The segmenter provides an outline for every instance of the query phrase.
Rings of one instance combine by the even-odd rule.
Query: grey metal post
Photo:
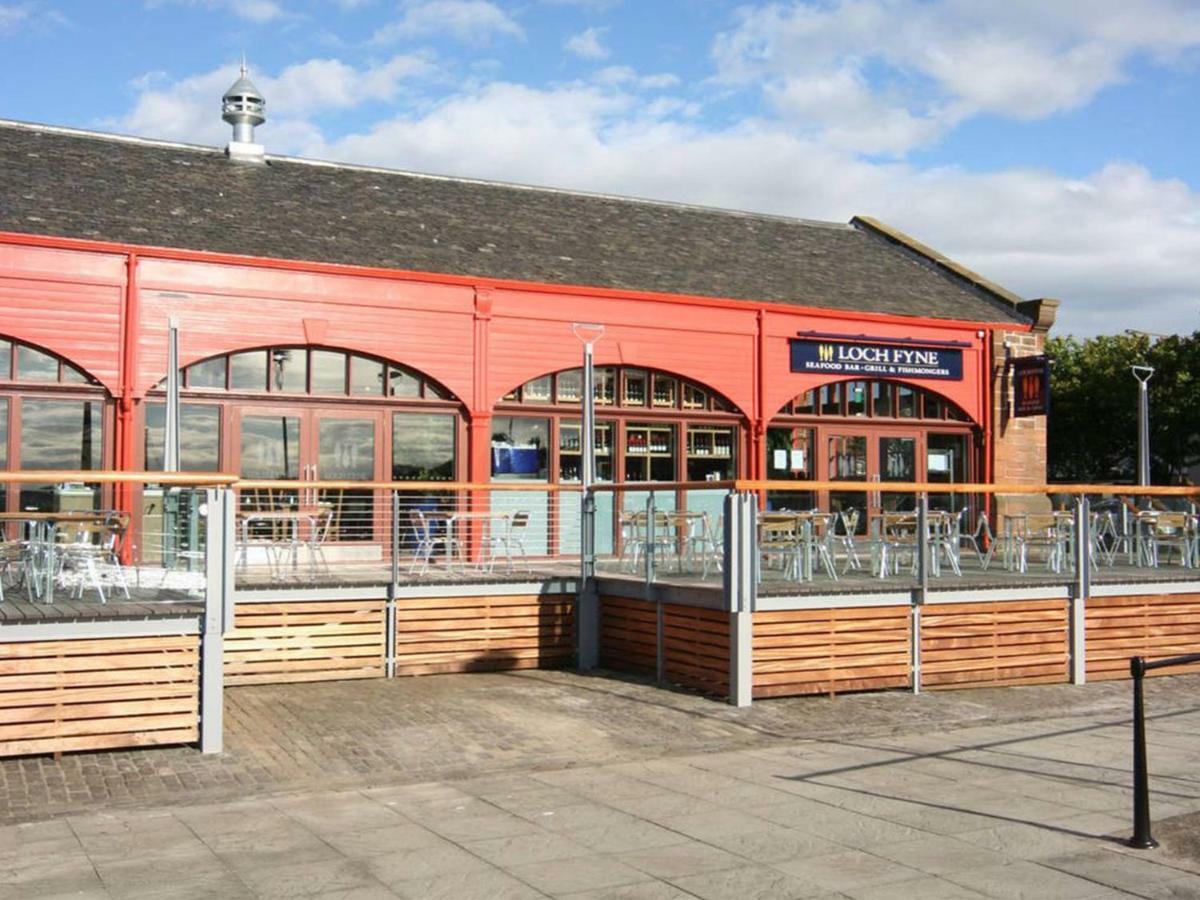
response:
[[[581,457],[580,582],[576,608],[576,659],[579,669],[586,671],[595,668],[599,661],[600,627],[600,604],[595,577],[595,497],[593,487],[596,478],[595,461],[595,400],[593,343],[603,334],[603,326],[575,324],[572,329],[583,344],[583,387],[581,429]]]
[[[931,546],[928,539],[928,495],[924,492],[920,492],[917,497],[917,574],[918,578],[917,597],[917,603],[924,603],[927,597]]]
[[[206,490],[207,516],[206,553],[206,587],[201,639],[200,699],[200,749],[205,754],[220,753],[223,749],[223,635],[227,627],[226,598],[227,581],[226,572],[232,562],[232,557],[227,559],[225,533],[233,528],[233,519],[228,514],[227,496],[231,493],[228,488]]]
[[[179,437],[180,395],[178,349],[178,321],[173,315],[168,321],[166,396],[164,415],[163,471],[170,473],[179,472]],[[163,565],[168,568],[173,567],[177,558],[179,538],[179,522],[180,488],[162,485],[163,524],[161,545]]]
[[[913,694],[919,694],[921,690],[922,673],[921,660],[921,614],[922,604],[914,601],[910,611],[911,690]]]
[[[1070,634],[1071,684],[1086,684],[1086,606],[1090,596],[1091,576],[1091,563],[1090,502],[1086,496],[1080,494],[1075,511],[1074,537],[1075,544],[1073,548],[1076,566],[1075,580],[1072,593],[1070,615]]]
[[[1150,486],[1149,408],[1148,403],[1148,383],[1155,371],[1151,366],[1133,366],[1131,370],[1139,385],[1138,408],[1138,486]]]
[[[737,707],[751,706],[753,695],[753,658],[752,654],[753,618],[757,592],[756,549],[756,497],[752,494],[731,493],[725,496],[724,507],[725,530],[723,535],[725,564],[723,568],[724,589],[730,614],[730,702]]]
[[[646,530],[645,537],[646,541],[645,554],[645,579],[647,586],[653,584],[655,579],[655,549],[656,535],[655,512],[655,492],[651,489],[646,501]]]

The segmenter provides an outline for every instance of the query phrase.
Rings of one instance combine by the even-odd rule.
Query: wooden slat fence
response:
[[[1068,602],[1064,599],[926,605],[921,612],[921,659],[922,687],[947,688],[1067,682],[1069,674]]]
[[[155,636],[0,643],[0,756],[106,749],[192,742],[198,740],[199,684],[199,635]]]
[[[1086,671],[1088,680],[1105,680],[1130,678],[1129,659],[1133,656],[1156,658],[1200,652],[1200,594],[1175,594],[1171,595],[1146,595],[1090,598],[1086,607]],[[1180,674],[1191,671],[1200,671],[1200,664],[1149,671],[1148,676]]]
[[[234,628],[225,635],[225,684],[232,685],[301,682],[382,677],[386,674],[385,664],[386,642],[385,600],[363,600],[255,603],[238,604],[235,609]]]
[[[569,665],[574,654],[574,597],[569,595],[494,596],[401,599],[397,601],[395,675],[401,675],[559,667]]]
[[[869,607],[756,612],[753,621],[753,696],[759,698],[899,688],[910,685],[911,655],[910,641],[911,623],[908,606],[877,606]]]
[[[653,676],[656,672],[656,610],[654,604],[634,599],[606,596],[601,598],[601,626],[599,660],[602,667],[618,671]]]
[[[669,682],[723,697],[729,695],[730,652],[730,618],[727,612],[673,604],[664,604],[664,676]]]

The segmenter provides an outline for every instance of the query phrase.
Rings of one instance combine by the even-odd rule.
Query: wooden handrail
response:
[[[243,479],[233,473],[180,472],[176,473],[68,470],[26,470],[0,472],[0,483],[35,484],[78,482],[93,484],[139,483],[178,486],[287,490],[300,489],[426,491],[537,491],[549,493],[579,493],[583,489],[577,484],[560,484],[537,481],[519,482],[389,481],[311,481],[268,479]],[[855,491],[889,493],[1019,494],[1024,495],[1050,494],[1200,497],[1200,486],[1140,486],[1124,484],[1044,484],[841,481],[737,480],[716,481],[628,482],[595,484],[596,492],[626,492],[723,490],[730,491]]]
[[[428,491],[450,492],[461,491],[533,491],[551,493],[582,492],[581,486],[533,481],[516,483],[510,482],[484,483],[441,481],[426,482],[420,481],[320,481],[238,479],[231,486],[239,490],[267,489],[276,490],[309,490],[318,489],[341,490],[393,490],[399,492]]]
[[[1200,486],[1144,486],[1105,484],[1008,484],[905,482],[833,481],[806,481],[772,480],[766,481],[736,480],[733,490],[742,491],[774,490],[779,491],[859,491],[889,493],[940,493],[1015,494],[1110,494],[1128,496],[1200,496]]]
[[[35,484],[78,482],[94,484],[150,483],[168,485],[206,487],[229,486],[238,481],[238,475],[227,473],[190,472],[165,473],[161,472],[132,472],[105,470],[86,471],[82,470],[24,470],[20,471],[0,471],[0,483]]]

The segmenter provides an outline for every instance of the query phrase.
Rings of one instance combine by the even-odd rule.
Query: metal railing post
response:
[[[1149,849],[1159,846],[1151,834],[1151,826],[1149,802],[1148,768],[1145,730],[1143,681],[1146,669],[1144,657],[1133,657],[1130,662],[1130,669],[1133,680],[1133,784],[1134,794],[1133,805],[1134,829],[1128,845],[1138,849]]]
[[[1086,684],[1086,609],[1091,587],[1091,539],[1090,504],[1086,496],[1080,495],[1076,503],[1073,552],[1076,565],[1076,575],[1070,609],[1070,636],[1071,684]]]
[[[918,580],[917,595],[917,603],[924,603],[928,594],[929,580],[930,552],[931,547],[928,537],[928,495],[922,491],[917,498],[917,576]]]
[[[921,611],[922,603],[914,602],[911,607],[910,614],[910,636],[911,692],[918,695],[921,691],[922,685],[921,647]]]
[[[580,580],[576,610],[576,660],[578,668],[583,671],[594,669],[599,663],[600,641],[600,603],[596,581],[595,554],[595,494],[591,486],[585,486],[581,499],[581,559]]]
[[[757,557],[756,538],[756,495],[732,493],[726,495],[724,503],[724,550],[723,585],[730,618],[730,702],[737,707],[751,706],[753,695],[753,616],[756,603],[757,575],[755,563]]]
[[[234,522],[229,501],[232,493],[228,488],[206,489],[207,524],[206,543],[206,590],[201,634],[200,699],[200,750],[207,755],[223,751],[223,634],[233,623],[228,608],[231,601],[229,583],[233,559],[228,550]]]
[[[645,537],[646,541],[644,561],[645,567],[645,581],[647,586],[651,585],[655,579],[656,531],[655,514],[655,492],[651,489],[646,501],[646,528]]]

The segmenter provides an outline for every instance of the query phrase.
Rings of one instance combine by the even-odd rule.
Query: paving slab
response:
[[[757,705],[745,712],[686,695],[558,673],[534,673],[528,678],[464,676],[405,685],[389,700],[378,684],[367,693],[386,701],[380,710],[366,704],[357,684],[296,686],[249,693],[239,703],[241,716],[260,709],[282,731],[254,739],[278,758],[256,760],[250,784],[228,781],[249,758],[235,740],[228,758],[177,766],[175,750],[0,761],[0,797],[23,797],[0,828],[0,899],[66,896],[118,898],[486,898],[560,897],[671,900],[678,897],[929,898],[1200,898],[1200,714],[1200,675],[1157,680],[1151,691],[1157,716],[1148,726],[1159,850],[1136,852],[1120,843],[1129,830],[1127,684],[1054,690],[964,691],[947,698],[886,694]],[[315,707],[361,740],[353,746],[310,711]],[[91,800],[70,788],[74,770],[97,792]],[[480,729],[504,721],[491,751]],[[501,686],[495,706],[479,693],[484,682]],[[467,721],[461,749],[442,740]],[[381,723],[372,743],[368,721]]]

